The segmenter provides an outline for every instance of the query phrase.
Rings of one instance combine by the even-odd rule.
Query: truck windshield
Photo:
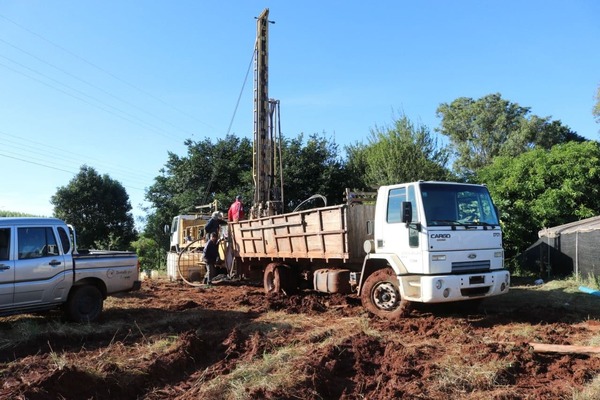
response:
[[[486,187],[471,185],[463,185],[431,183],[421,183],[421,193],[425,215],[426,222],[428,226],[440,226],[444,225],[457,226],[479,226],[495,226],[499,225],[498,218],[488,191]]]

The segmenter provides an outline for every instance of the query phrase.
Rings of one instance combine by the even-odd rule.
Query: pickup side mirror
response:
[[[401,206],[402,206],[402,222],[409,224],[412,222],[412,204],[413,203],[404,201]]]

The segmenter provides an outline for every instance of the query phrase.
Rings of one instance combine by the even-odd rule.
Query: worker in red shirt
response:
[[[245,216],[243,207],[242,198],[239,194],[231,205],[228,211],[228,220],[233,222],[237,222],[240,220],[244,219],[244,215]]]

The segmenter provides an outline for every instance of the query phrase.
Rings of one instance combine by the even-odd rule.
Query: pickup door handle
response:
[[[61,264],[61,262],[56,260],[53,260],[49,262],[49,265],[53,266],[57,266]]]
[[[1,264],[0,265],[0,270],[6,270],[10,269],[10,266],[9,265]]]

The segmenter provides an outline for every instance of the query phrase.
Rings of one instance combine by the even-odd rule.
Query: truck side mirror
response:
[[[409,224],[412,222],[412,204],[413,203],[404,201],[403,203],[402,201],[402,222]]]
[[[165,234],[169,234],[170,230],[170,226],[168,224],[163,226],[163,231]]]

